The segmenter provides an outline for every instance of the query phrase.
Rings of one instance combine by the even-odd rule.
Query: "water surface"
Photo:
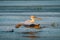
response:
[[[50,16],[47,16],[48,14],[46,16],[37,16],[37,17],[41,17],[43,20],[39,20],[38,21],[36,20],[36,23],[41,24],[41,27],[43,27],[42,29],[26,28],[23,26],[21,28],[15,28],[15,26],[17,23],[24,22],[26,20],[31,18],[29,18],[28,14],[26,14],[26,16],[17,16],[15,15],[15,16],[11,16],[11,15],[10,16],[5,15],[5,16],[0,16],[0,40],[60,40],[60,17],[55,17],[55,16],[52,16],[56,14],[49,14],[52,15],[51,17]],[[14,29],[14,32],[11,32],[12,29]],[[41,15],[39,13],[37,15]],[[49,12],[49,13],[52,13],[52,12]],[[18,14],[18,15],[21,15],[21,14]],[[32,15],[31,13],[30,15]],[[44,15],[44,14],[41,14]],[[52,24],[54,24],[52,25]],[[46,12],[47,13],[47,12]],[[0,13],[1,14],[1,13]],[[36,13],[35,14],[36,14]],[[56,13],[57,14],[57,13]],[[45,27],[45,28],[44,28]]]

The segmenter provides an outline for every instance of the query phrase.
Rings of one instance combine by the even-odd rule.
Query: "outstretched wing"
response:
[[[20,23],[18,25],[17,23],[15,27],[18,28],[22,26],[24,24]]]

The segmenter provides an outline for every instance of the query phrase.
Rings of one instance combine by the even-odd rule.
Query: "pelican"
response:
[[[26,20],[25,22],[16,24],[16,26],[14,27],[18,28],[22,26],[24,26],[28,28],[40,28],[40,24],[36,24],[35,22],[36,18],[38,20],[42,20],[42,18],[39,18],[35,16],[30,16],[30,20]]]

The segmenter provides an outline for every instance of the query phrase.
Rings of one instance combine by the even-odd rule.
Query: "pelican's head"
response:
[[[32,19],[42,20],[42,18],[39,18],[35,16],[30,16],[31,20]]]
[[[36,16],[30,16],[30,18],[36,18]]]

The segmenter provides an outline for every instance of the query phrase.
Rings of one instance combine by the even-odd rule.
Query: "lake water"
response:
[[[32,13],[28,12],[30,14],[24,13],[0,13],[1,17],[0,15],[0,40],[60,40],[60,16],[59,18],[60,13],[56,12],[39,12],[35,13],[31,12]],[[38,17],[42,18],[42,20],[37,20],[39,21],[36,20],[37,25],[38,24],[41,24],[41,27],[45,27],[46,28],[38,29],[30,28],[26,28],[23,26],[20,28],[15,28],[15,25],[18,23],[23,22],[28,19],[29,19],[30,16],[28,15],[36,15]],[[14,30],[14,32],[10,32],[13,28]],[[24,16],[21,16],[22,15]],[[42,16],[41,17],[41,15],[42,15]],[[53,25],[52,26],[52,24],[53,24]]]

